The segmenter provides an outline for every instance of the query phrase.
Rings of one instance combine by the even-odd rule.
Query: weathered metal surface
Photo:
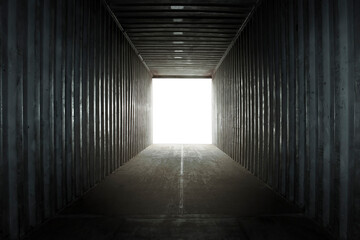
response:
[[[152,142],[151,131],[151,75],[141,61],[109,13],[103,1],[67,0],[2,0],[0,4],[0,66],[0,222],[0,239],[17,239],[74,200]]]
[[[335,0],[325,1],[290,0],[292,1],[263,1],[246,26],[213,77],[214,112],[213,116],[214,142],[218,147],[289,200],[298,204],[310,216],[326,227],[340,239],[359,239],[360,234],[359,154],[360,150],[359,133],[359,46],[359,1],[352,0],[340,1]]]

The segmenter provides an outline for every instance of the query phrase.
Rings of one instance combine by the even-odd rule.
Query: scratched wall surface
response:
[[[274,1],[270,0],[262,2],[213,77],[214,107],[213,123],[214,131],[213,141],[218,147],[289,200],[299,205],[311,217],[315,219],[340,239],[360,239],[360,71],[360,0],[335,0],[311,1],[304,0]]]
[[[17,239],[37,225],[80,196],[117,168],[151,143],[151,76],[130,45],[100,0],[0,0],[0,95],[0,239]]]

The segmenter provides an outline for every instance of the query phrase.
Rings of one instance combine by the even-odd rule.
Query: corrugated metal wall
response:
[[[100,0],[0,0],[0,66],[0,137],[0,238],[16,239],[68,204],[151,143],[151,76],[130,45]]]
[[[304,208],[305,212],[322,224],[341,239],[360,239],[360,46],[360,1],[354,0],[299,0],[279,1],[269,0],[262,2],[227,56],[213,77],[214,105],[214,143],[221,149],[289,200]]]

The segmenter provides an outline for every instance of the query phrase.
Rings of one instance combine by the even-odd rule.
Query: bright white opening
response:
[[[173,79],[153,78],[153,144],[165,143],[190,144],[212,144],[211,109],[211,79]]]

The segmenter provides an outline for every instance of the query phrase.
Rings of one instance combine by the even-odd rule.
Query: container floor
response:
[[[74,203],[31,233],[26,239],[172,239],[308,239],[329,239],[328,235],[314,222],[302,214],[300,210],[275,193],[266,185],[213,145],[152,145],[116,171]]]

